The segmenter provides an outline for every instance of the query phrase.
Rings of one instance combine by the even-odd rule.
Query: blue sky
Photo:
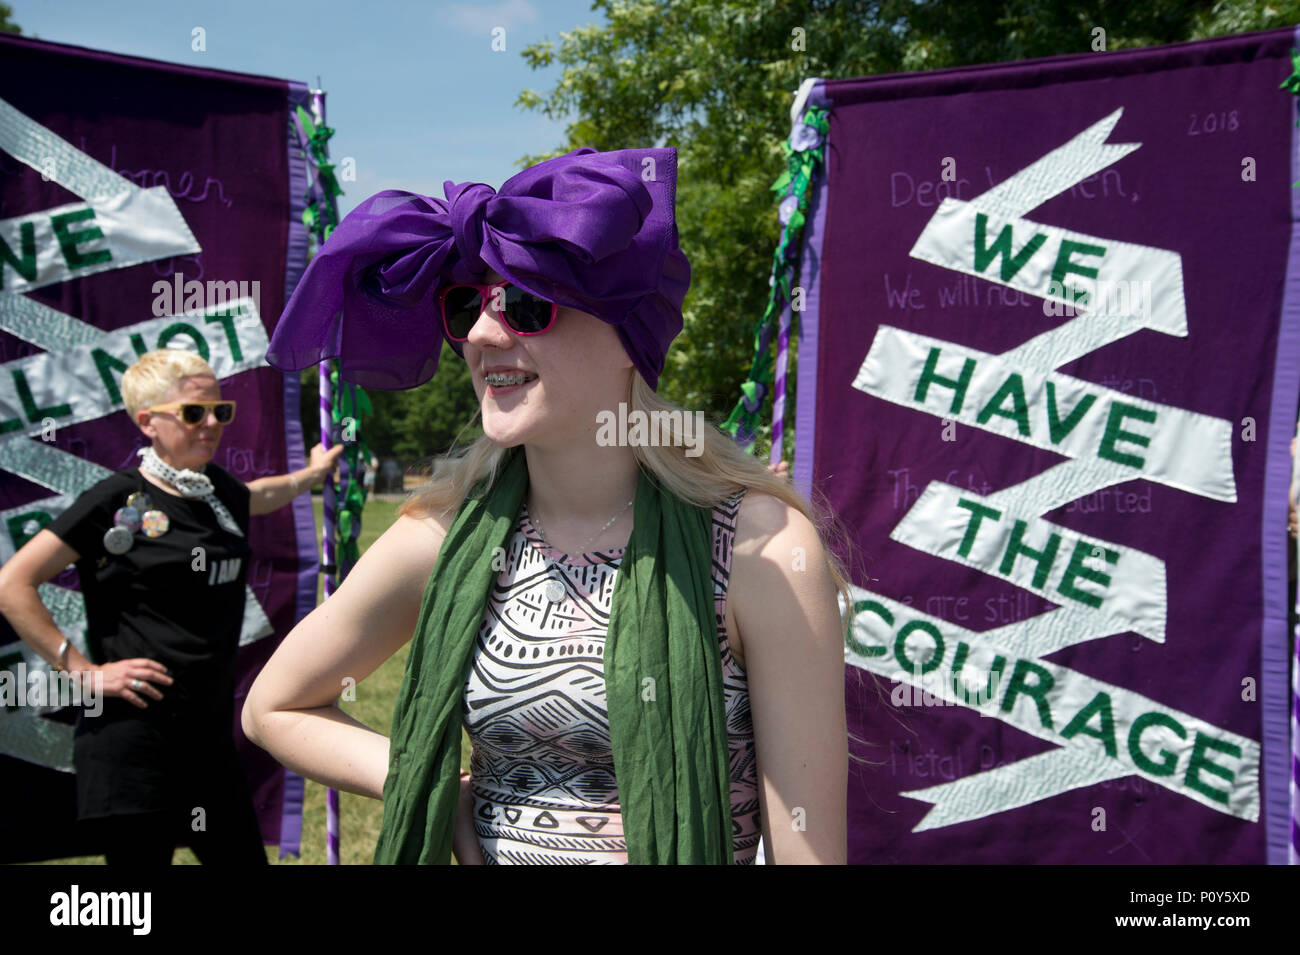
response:
[[[442,181],[481,181],[496,187],[518,170],[521,157],[551,150],[563,142],[563,124],[513,105],[521,89],[551,90],[560,70],[530,71],[520,54],[526,46],[580,26],[604,21],[604,15],[590,10],[590,0],[489,0],[477,3],[406,0],[122,0],[8,0],[24,36],[178,63],[292,79],[315,86],[318,75],[327,94],[327,121],[337,131],[329,143],[333,159],[355,158],[357,181],[345,184],[339,210],[344,214],[372,193],[393,187],[442,197]],[[192,30],[205,30],[206,52],[191,50]],[[504,28],[505,51],[493,51],[493,28]]]

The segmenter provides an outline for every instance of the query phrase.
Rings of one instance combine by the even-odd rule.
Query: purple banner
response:
[[[1296,97],[1278,88],[1291,72],[1291,29],[1175,46],[818,84],[813,100],[831,106],[827,178],[817,199],[803,273],[816,307],[804,317],[800,412],[795,476],[823,493],[850,532],[856,622],[847,638],[849,729],[854,738],[849,797],[850,861],[860,863],[1285,863],[1289,833],[1287,490],[1300,381],[1300,282],[1295,245]]]
[[[210,362],[239,410],[213,460],[243,482],[304,466],[296,376],[285,377],[264,364],[266,340],[305,262],[306,237],[299,218],[308,181],[289,111],[307,100],[306,87],[277,79],[200,69],[0,35],[0,236],[7,245],[0,304],[0,561],[5,560],[81,492],[111,471],[132,467],[146,439],[121,411],[120,373],[144,350],[167,346],[195,349]],[[41,858],[94,851],[76,828],[70,766],[72,713],[37,714],[11,708],[0,712],[0,825],[6,857]],[[309,497],[303,495],[294,505],[252,520],[249,600],[240,650],[236,709],[265,658],[315,601],[316,555]],[[268,754],[244,740],[237,718],[233,726],[268,844],[296,831],[301,796],[285,799],[285,772]],[[56,619],[74,641],[85,627],[74,570],[51,581],[66,595]],[[40,662],[0,619],[0,668]]]

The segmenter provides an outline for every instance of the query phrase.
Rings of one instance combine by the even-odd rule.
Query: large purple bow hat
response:
[[[269,342],[267,362],[282,371],[298,370],[337,356],[343,378],[365,387],[389,390],[415,387],[435,375],[444,336],[437,295],[446,285],[480,280],[489,268],[525,290],[562,305],[587,312],[616,327],[628,355],[651,388],[656,388],[669,344],[683,327],[681,306],[690,282],[690,264],[679,247],[675,218],[676,150],[671,147],[604,152],[585,147],[528,168],[505,182],[498,192],[483,183],[444,183],[445,200],[391,189],[368,198],[344,218],[312,260],[292,295]],[[449,342],[463,358],[462,343]]]

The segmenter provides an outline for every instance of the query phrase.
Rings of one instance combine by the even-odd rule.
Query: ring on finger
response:
[[[142,681],[138,679],[133,679],[131,684],[131,688],[135,690],[140,690],[143,685]]]

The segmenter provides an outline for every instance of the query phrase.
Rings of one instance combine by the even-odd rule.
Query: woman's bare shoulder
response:
[[[736,534],[733,547],[737,555],[753,555],[764,551],[777,539],[794,538],[805,539],[811,534],[814,539],[817,534],[812,524],[799,509],[774,495],[750,488],[743,495],[737,517]]]
[[[455,512],[433,512],[426,510],[411,510],[405,513],[400,514],[386,533],[394,535],[396,544],[408,550],[415,551],[428,562],[430,571],[443,542],[454,520]]]
[[[793,594],[801,593],[816,581],[828,578],[824,546],[816,526],[800,509],[776,496],[751,489],[745,493],[737,519],[730,588],[738,597],[737,603],[759,608],[767,607],[774,601],[788,600]]]
[[[404,593],[418,600],[435,565],[444,539],[451,525],[454,514],[433,514],[416,512],[399,515],[393,522],[365,551],[345,582],[360,581],[377,593]]]
[[[455,509],[438,512],[433,511],[427,508],[410,508],[406,512],[399,514],[398,521],[403,522],[409,527],[420,526],[440,541],[445,537],[455,519]]]

